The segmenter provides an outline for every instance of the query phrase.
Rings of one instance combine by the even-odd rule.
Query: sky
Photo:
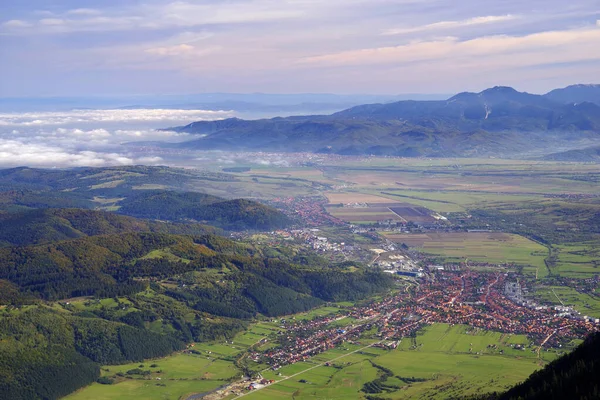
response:
[[[553,88],[578,83],[600,83],[600,2],[596,0],[208,0],[191,1],[146,0],[0,0],[0,97],[183,94],[215,92],[248,93],[328,93],[351,94],[454,93],[467,90],[476,91],[497,85],[506,85],[534,93],[543,93]]]

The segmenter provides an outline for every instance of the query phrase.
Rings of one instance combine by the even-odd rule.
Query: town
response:
[[[560,306],[549,307],[523,301],[519,296],[515,296],[515,284],[510,273],[478,272],[470,270],[454,271],[440,270],[436,268],[427,274],[408,290],[369,305],[340,310],[338,314],[306,321],[281,320],[280,346],[264,352],[253,352],[250,356],[254,361],[269,364],[274,371],[285,365],[307,360],[312,356],[333,348],[345,342],[359,342],[364,332],[376,329],[377,345],[394,349],[397,343],[427,325],[436,323],[459,324],[491,331],[527,335],[535,346],[531,351],[539,351],[544,347],[560,347],[571,339],[579,338],[591,332],[600,331],[600,320],[582,315],[571,309]],[[351,317],[352,323],[341,328],[339,323],[335,328],[330,324]]]

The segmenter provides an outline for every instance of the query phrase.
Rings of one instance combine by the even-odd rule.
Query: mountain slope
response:
[[[577,85],[573,85],[563,88],[553,90],[545,95],[545,97],[553,101],[567,104],[568,103],[581,103],[586,102],[595,103],[596,105],[600,105],[600,85],[596,84],[581,84]]]
[[[163,356],[183,347],[183,343],[230,339],[247,326],[247,321],[260,314],[272,317],[306,311],[329,301],[359,300],[393,288],[393,276],[371,269],[330,265],[326,268],[301,266],[277,259],[262,257],[262,249],[212,235],[192,237],[149,233],[126,233],[115,235],[93,236],[43,245],[0,248],[0,306],[0,328],[0,399],[57,399],[96,380],[99,375],[99,364],[115,364]]]
[[[136,217],[175,221],[190,220],[201,221],[227,229],[239,230],[248,229],[269,230],[284,227],[290,223],[289,219],[281,212],[271,207],[252,201],[243,199],[227,200],[217,197],[200,193],[191,192],[153,191],[146,191],[123,200],[120,204],[119,213]]]
[[[115,234],[129,232],[149,232],[198,235],[218,232],[214,227],[197,224],[179,224],[140,220],[135,218],[102,211],[78,209],[38,209],[19,213],[0,214],[0,246],[42,244],[89,236]]]
[[[582,162],[596,162],[600,161],[600,146],[593,146],[580,149],[569,150],[562,152],[554,153],[544,156],[543,159],[549,161],[559,161]]]
[[[571,142],[590,138],[600,140],[600,106],[591,103],[575,104],[563,104],[542,96],[519,92],[509,87],[496,87],[477,93],[461,93],[445,101],[403,101],[385,104],[374,104],[358,106],[327,116],[305,116],[247,121],[236,119],[207,122],[196,122],[173,130],[201,135],[200,139],[173,145],[177,147],[212,150],[244,150],[329,152],[340,154],[364,154],[410,156],[472,156],[513,154],[541,146],[552,147],[556,141]]]
[[[474,399],[484,400],[560,400],[564,399],[581,400],[591,400],[600,398],[600,340],[600,333],[595,333],[586,339],[584,343],[577,347],[574,351],[555,360],[541,370],[534,373],[524,382],[502,394],[475,396]]]
[[[190,187],[201,187],[209,180],[211,185],[236,180],[234,176],[229,174],[161,167],[130,166],[132,167],[80,168],[65,170],[49,170],[29,168],[24,167],[0,170],[0,210],[12,213],[45,208],[56,208],[105,209],[134,217],[175,221],[206,221],[207,224],[232,230],[269,230],[284,227],[291,222],[284,214],[275,209],[252,200],[235,199],[231,200],[202,193],[180,191]],[[62,239],[81,236],[78,232],[64,232]],[[185,231],[177,231],[171,233],[190,233]]]

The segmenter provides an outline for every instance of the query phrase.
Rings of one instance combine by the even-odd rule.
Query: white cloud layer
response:
[[[60,167],[95,166],[141,164],[156,164],[165,163],[162,157],[134,152],[131,147],[123,144],[158,141],[165,142],[179,142],[191,139],[189,134],[170,131],[159,131],[154,128],[186,124],[193,121],[218,119],[229,116],[229,112],[220,112],[197,110],[153,110],[138,109],[134,110],[78,110],[65,112],[0,113],[0,167],[15,166]]]
[[[80,167],[87,166],[98,167],[110,165],[153,164],[160,164],[163,160],[159,157],[137,157],[120,153],[114,153],[98,152],[86,150],[78,151],[74,151],[41,143],[37,144],[25,143],[19,140],[14,140],[0,139],[0,166],[5,167],[23,166],[40,167]]]
[[[479,25],[483,25],[511,21],[519,18],[518,16],[507,14],[509,15],[475,17],[460,21],[442,21],[415,27],[387,29],[382,33],[385,35],[398,35],[428,31],[446,30],[464,27],[469,27]]]
[[[37,126],[60,125],[80,123],[134,123],[138,122],[149,123],[176,121],[195,121],[220,119],[232,116],[233,111],[188,110],[167,109],[117,109],[113,110],[75,110],[63,112],[38,112],[16,113],[0,113],[0,126]]]

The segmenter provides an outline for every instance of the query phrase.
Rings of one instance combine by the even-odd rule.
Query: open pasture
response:
[[[326,192],[325,195],[329,201],[330,205],[348,204],[361,203],[383,203],[387,204],[392,203],[396,203],[397,201],[384,197],[364,193],[356,192]]]
[[[188,393],[201,393],[215,389],[223,385],[231,378],[240,373],[232,363],[226,361],[193,354],[178,354],[155,360],[149,360],[142,363],[133,363],[115,366],[103,367],[101,376],[116,377],[116,383],[109,385],[95,383],[67,397],[68,400],[116,400],[136,398],[140,399],[157,400],[178,399]],[[130,375],[126,372],[135,369],[152,371],[149,375]],[[121,373],[123,377],[116,376]]]
[[[424,398],[443,399],[459,395],[500,391],[524,379],[531,373],[556,357],[555,352],[542,352],[540,360],[534,348],[529,346],[530,341],[524,335],[512,335],[480,330],[460,325],[435,324],[420,330],[415,338],[404,338],[397,350],[389,351],[373,348],[350,354],[357,346],[343,345],[315,357],[308,362],[287,366],[276,372],[265,372],[269,379],[281,380],[273,385],[245,396],[250,399],[307,399],[311,398],[336,399],[365,399],[367,394],[361,391],[364,384],[377,378],[380,374],[375,365],[390,369],[394,375],[385,382],[400,387],[396,391],[381,394],[390,399],[401,399]],[[525,351],[513,348],[515,344],[526,345]],[[331,366],[314,366],[332,359]],[[281,379],[294,375],[291,379]]]
[[[576,278],[588,278],[600,273],[600,250],[598,250],[598,242],[591,241],[589,242],[566,244],[557,246],[558,250],[558,259],[556,263],[555,271],[561,275]]]
[[[595,193],[595,181],[581,180],[581,174],[595,174],[599,172],[597,166],[586,164],[519,161],[515,160],[466,160],[454,159],[420,160],[394,159],[382,160],[372,159],[370,160],[357,160],[353,163],[340,161],[344,167],[324,168],[326,175],[337,180],[346,182],[361,190],[404,189],[442,191],[481,192],[511,194]]]
[[[453,232],[449,233],[406,234],[386,233],[385,237],[399,244],[403,243],[411,247],[416,247],[429,254],[440,256],[450,261],[470,261],[495,264],[512,263],[536,267],[545,268],[544,260],[547,254],[547,250],[544,246],[518,235],[494,232]]]
[[[543,303],[552,305],[563,304],[567,306],[571,306],[583,315],[586,315],[591,317],[600,318],[600,297],[585,293],[581,293],[572,288],[564,286],[540,286],[535,291],[535,297]]]

